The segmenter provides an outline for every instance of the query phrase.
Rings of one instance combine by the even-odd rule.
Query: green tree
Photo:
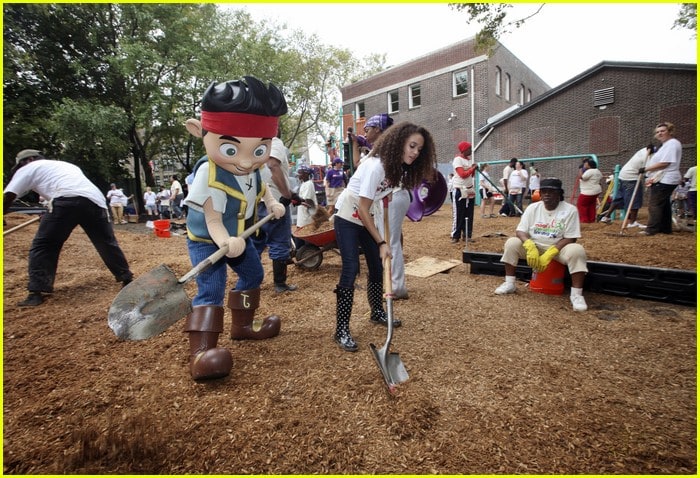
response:
[[[692,30],[692,38],[697,38],[697,3],[687,3],[681,5],[676,21],[674,23],[673,28],[682,28]]]

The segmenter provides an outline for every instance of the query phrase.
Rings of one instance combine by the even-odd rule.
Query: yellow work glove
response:
[[[536,245],[532,239],[529,239],[522,243],[526,251],[526,257],[527,263],[531,268],[535,270],[539,270],[540,256],[539,251]]]
[[[541,255],[539,263],[540,268],[536,271],[540,272],[544,271],[554,257],[558,255],[559,249],[555,246],[551,246]]]

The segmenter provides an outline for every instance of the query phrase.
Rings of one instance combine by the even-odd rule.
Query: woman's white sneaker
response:
[[[583,296],[581,295],[577,295],[575,296],[571,296],[570,298],[573,308],[573,310],[578,312],[581,311],[586,311],[587,309],[587,305],[585,300]]]
[[[498,295],[502,295],[515,293],[516,291],[516,287],[514,283],[507,282],[503,282],[499,287],[495,289],[494,293]]]

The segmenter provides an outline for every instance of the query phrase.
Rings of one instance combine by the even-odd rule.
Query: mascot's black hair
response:
[[[286,101],[281,91],[271,83],[267,86],[259,80],[251,76],[245,76],[241,79],[220,83],[212,82],[203,95],[201,109],[210,112],[229,112],[246,113],[264,116],[281,116],[287,113],[287,106]]]

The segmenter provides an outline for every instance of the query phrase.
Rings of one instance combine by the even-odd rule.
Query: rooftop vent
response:
[[[614,103],[614,87],[607,88],[594,91],[594,97],[593,99],[594,103],[594,107],[598,107]]]

